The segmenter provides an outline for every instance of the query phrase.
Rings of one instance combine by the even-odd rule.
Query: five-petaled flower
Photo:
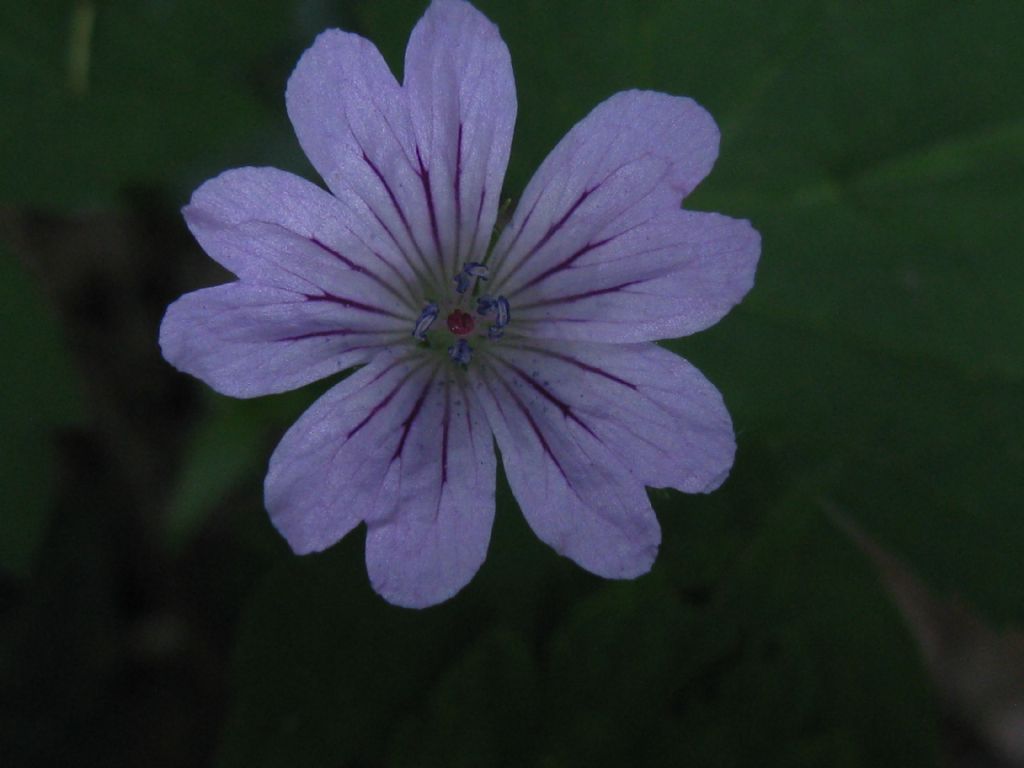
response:
[[[367,566],[374,589],[394,604],[420,607],[446,600],[467,584],[485,559],[495,509],[496,441],[511,488],[529,524],[542,540],[596,575],[632,578],[651,568],[661,534],[644,486],[707,493],[722,484],[736,450],[731,421],[718,391],[693,366],[652,342],[693,333],[716,323],[751,288],[761,240],[748,222],[682,209],[681,201],[710,170],[717,155],[718,131],[711,117],[691,99],[644,91],[619,92],[595,108],[552,151],[527,187],[510,221],[491,245],[517,108],[510,55],[495,26],[463,0],[435,0],[410,35],[402,85],[397,82],[374,45],[357,35],[325,31],[302,57],[288,83],[285,101],[300,144],[331,192],[275,168],[244,168],[228,171],[198,188],[183,215],[205,251],[239,280],[185,295],[168,308],[159,338],[166,360],[229,396],[252,397],[289,390],[354,366],[362,366],[322,396],[287,432],[270,460],[264,496],[272,521],[297,554],[323,550],[365,521]]]

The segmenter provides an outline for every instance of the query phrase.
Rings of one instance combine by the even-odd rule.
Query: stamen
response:
[[[495,307],[495,299],[488,294],[485,294],[477,298],[477,315],[485,316]]]
[[[463,338],[458,340],[448,348],[449,357],[455,362],[463,366],[468,366],[472,355],[472,349],[466,339]]]
[[[499,296],[488,304],[488,312],[492,307],[496,312],[495,322],[488,329],[488,338],[494,340],[501,338],[504,334],[504,328],[509,324],[511,317],[510,306],[508,300],[503,296]]]
[[[459,294],[463,294],[469,289],[472,278],[477,278],[481,280],[488,280],[489,269],[484,264],[477,262],[467,262],[459,273],[453,279],[456,285],[456,290]]]
[[[495,325],[500,328],[504,328],[510,321],[510,306],[508,300],[503,296],[499,296],[495,301],[497,313]]]
[[[421,341],[426,340],[426,333],[434,322],[438,314],[439,310],[438,305],[434,303],[428,303],[424,308],[414,327],[413,333],[413,337]]]

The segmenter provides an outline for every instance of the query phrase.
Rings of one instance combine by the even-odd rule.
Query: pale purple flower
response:
[[[183,215],[207,254],[238,276],[238,281],[187,294],[169,307],[161,329],[161,347],[168,361],[228,396],[252,397],[289,390],[354,366],[362,366],[319,399],[286,434],[271,458],[264,494],[272,521],[297,554],[323,550],[365,521],[367,566],[374,589],[394,604],[420,607],[446,600],[467,584],[485,559],[495,509],[496,439],[511,488],[530,526],[543,541],[596,575],[632,578],[651,568],[661,535],[644,486],[709,493],[726,479],[736,449],[731,422],[719,392],[693,366],[652,342],[699,331],[717,322],[751,288],[761,241],[750,223],[679,207],[714,164],[719,135],[711,116],[690,99],[643,91],[620,92],[599,105],[556,146],[527,187],[513,216],[490,249],[517,110],[510,56],[494,24],[462,0],[435,0],[414,29],[406,51],[404,84],[399,84],[372,43],[336,29],[322,33],[299,62],[287,85],[287,109],[302,147],[331,191],[271,167],[230,170],[198,188]]]

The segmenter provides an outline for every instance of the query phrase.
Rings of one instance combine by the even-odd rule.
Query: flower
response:
[[[693,366],[652,342],[697,332],[717,322],[751,288],[761,241],[748,222],[681,209],[681,201],[713,167],[719,135],[713,119],[691,99],[644,91],[620,92],[599,105],[562,139],[529,183],[510,221],[490,247],[517,109],[510,55],[495,26],[463,0],[434,0],[413,31],[406,51],[404,83],[399,84],[372,43],[336,29],[323,32],[302,56],[287,85],[287,109],[301,146],[331,192],[279,169],[232,169],[200,186],[182,213],[205,252],[236,275],[238,281],[186,294],[168,308],[159,337],[165,359],[228,396],[251,397],[286,391],[354,366],[362,366],[321,397],[288,431],[272,455],[264,498],[273,523],[297,554],[323,550],[365,521],[367,567],[373,587],[392,604],[420,607],[446,600],[466,585],[485,560],[495,508],[496,440],[512,492],[534,532],[558,552],[604,578],[633,578],[651,568],[661,533],[644,486],[708,493],[725,481],[736,450],[731,421],[718,391]]]

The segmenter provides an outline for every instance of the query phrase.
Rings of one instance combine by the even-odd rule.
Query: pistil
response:
[[[465,336],[471,334],[475,327],[475,322],[473,316],[469,313],[456,308],[447,316],[447,326],[450,332],[457,336]]]

